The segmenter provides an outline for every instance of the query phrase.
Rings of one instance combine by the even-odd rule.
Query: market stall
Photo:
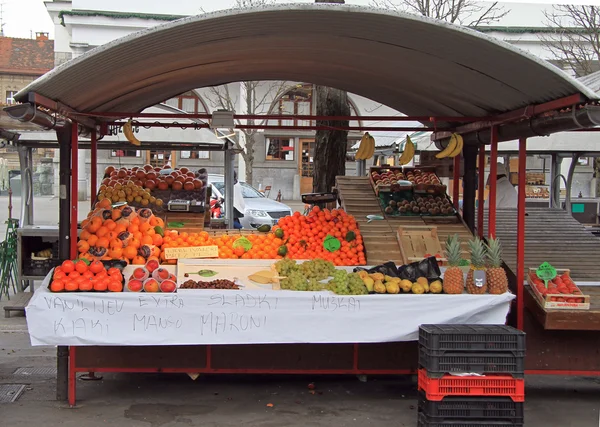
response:
[[[478,239],[469,239],[468,264],[462,263],[465,239],[445,241],[444,254],[422,254],[423,261],[398,260],[394,266],[382,264],[361,273],[378,244],[361,231],[367,221],[403,221],[409,205],[415,221],[457,221],[458,186],[454,186],[451,200],[435,179],[409,180],[413,198],[383,200],[387,205],[377,213],[384,219],[353,218],[342,210],[312,212],[313,217],[296,215],[281,219],[277,228],[250,237],[195,234],[191,240],[168,228],[161,246],[154,243],[160,222],[151,225],[152,214],[126,206],[96,206],[81,230],[97,235],[113,232],[104,221],[127,220],[126,233],[140,233],[149,243],[125,234],[119,243],[134,247],[123,272],[107,269],[101,261],[113,262],[77,243],[77,208],[67,194],[61,202],[60,254],[65,261],[84,258],[92,264],[79,260],[51,273],[27,310],[34,341],[59,344],[59,390],[65,383],[65,346],[69,346],[69,402],[75,404],[76,371],[165,372],[413,373],[417,367],[415,331],[421,323],[503,323],[513,295],[509,293],[497,249],[490,238],[488,251]],[[79,129],[91,133],[93,151],[98,135],[133,121],[140,126],[197,128],[210,125],[176,123],[177,118],[214,119],[213,115],[162,115],[137,112],[189,87],[260,78],[301,78],[347,89],[412,115],[401,119],[423,123],[423,127],[384,127],[357,130],[430,130],[443,154],[452,157],[454,182],[459,182],[460,162],[464,158],[463,219],[452,225],[461,230],[474,229],[476,159],[487,141],[491,144],[491,173],[495,175],[498,142],[519,137],[519,178],[525,179],[526,136],[595,124],[596,94],[542,62],[476,33],[412,16],[350,6],[300,5],[220,13],[182,20],[108,44],[39,79],[18,95],[22,120],[40,120],[41,109],[65,118],[56,130],[61,146],[61,184],[76,194]],[[204,268],[209,261],[200,262],[203,278],[192,283],[177,277],[186,259],[205,257],[227,259],[232,269],[245,258],[267,260],[275,267],[280,289],[255,290],[238,289],[230,270],[219,280],[217,268]],[[519,193],[515,323],[521,330],[529,325],[524,307],[524,285],[527,273],[524,260],[525,192]],[[179,258],[177,269],[161,281],[136,283],[135,268],[151,268],[148,263]],[[294,260],[307,260],[327,265],[327,277],[306,277]],[[91,292],[88,281],[57,276],[77,267],[85,275],[93,264],[97,271],[87,278],[98,293]],[[330,129],[319,121],[350,120],[346,117],[300,116],[317,124],[292,129]],[[496,236],[495,186],[490,188],[489,236]],[[421,261],[437,267],[437,257],[447,268],[433,276],[417,274]],[[207,66],[234,49],[241,54],[225,66]],[[263,43],[248,35],[230,36],[241,28],[260,28]],[[359,61],[346,55],[350,48],[360,55],[376,58],[381,63],[375,71],[371,60]],[[290,41],[289,33],[315,41],[311,50]],[[380,179],[383,184],[404,191],[401,177]],[[427,193],[423,201],[414,196],[421,189],[435,191],[433,206]],[[399,244],[396,226],[381,237]],[[369,18],[379,30],[376,37],[368,26],[355,24]],[[265,313],[251,314],[261,294]],[[490,264],[494,279],[486,279],[487,253],[492,253]],[[233,167],[226,172],[226,186],[233,188]],[[554,373],[535,358],[529,365]],[[238,120],[279,117],[234,115]],[[272,127],[245,123],[239,126],[250,129]],[[213,42],[220,35],[236,45]],[[181,61],[166,60],[172,52],[178,52]],[[399,121],[396,116],[370,119],[382,121]],[[266,309],[267,305],[281,307],[284,314]],[[314,57],[328,58],[315,69]],[[137,218],[151,224],[141,231]],[[414,31],[427,33],[429,37],[414,38]],[[196,35],[192,45],[186,36],[191,30]],[[168,318],[156,320],[157,309]],[[205,288],[228,286],[223,292]],[[235,277],[245,283],[246,272]],[[374,176],[373,194],[379,196]],[[165,280],[172,283],[159,293]],[[408,51],[422,52],[411,58]],[[93,72],[102,66],[106,73]]]

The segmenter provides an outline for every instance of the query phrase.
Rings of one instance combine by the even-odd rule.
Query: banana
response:
[[[124,124],[123,125],[123,133],[127,140],[132,144],[136,146],[140,146],[141,142],[136,138],[133,132],[132,126],[132,122],[133,121],[129,120]]]
[[[374,154],[375,150],[375,139],[369,133],[368,140],[368,151],[365,157],[366,160],[372,158]]]
[[[399,160],[399,164],[401,165],[405,165],[409,163],[413,158],[415,153],[415,148],[413,143],[408,135],[407,134],[406,140],[407,138],[407,141],[405,145],[404,150]]]
[[[437,153],[435,156],[438,159],[445,158],[455,151],[456,148],[458,143],[458,138],[455,136],[458,134],[453,133],[450,139],[447,147],[442,151]]]
[[[356,161],[357,160],[364,160],[367,158],[366,155],[369,149],[368,147],[369,143],[369,138],[370,136],[368,132],[365,132],[362,137],[360,143],[359,148],[355,156]]]
[[[457,141],[457,145],[455,150],[450,154],[449,153],[448,157],[453,158],[455,157],[461,153],[463,148],[463,138],[460,134],[456,134]]]

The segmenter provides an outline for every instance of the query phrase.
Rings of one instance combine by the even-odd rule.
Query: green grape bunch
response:
[[[300,265],[300,269],[307,279],[314,279],[318,281],[323,280],[329,277],[334,273],[335,269],[334,264],[328,261],[321,259],[317,259],[313,260],[307,261]]]
[[[293,272],[299,272],[299,267],[295,260],[284,258],[275,263],[275,267],[279,275],[287,277]]]

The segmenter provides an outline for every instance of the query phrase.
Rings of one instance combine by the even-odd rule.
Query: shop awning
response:
[[[483,116],[510,111],[532,104],[538,104],[577,94],[596,100],[596,93],[548,63],[499,40],[476,31],[413,15],[358,6],[322,4],[291,4],[247,9],[232,9],[182,19],[136,33],[99,47],[55,69],[31,84],[17,95],[18,101],[27,101],[27,92],[34,92],[67,105],[81,112],[137,112],[190,89],[245,80],[282,80],[303,81],[343,89],[389,106],[410,116]]]

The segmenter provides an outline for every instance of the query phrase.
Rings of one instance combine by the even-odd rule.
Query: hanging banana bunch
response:
[[[435,157],[439,159],[446,158],[454,158],[462,152],[463,146],[463,137],[459,134],[453,133],[447,146],[444,150],[437,153]]]
[[[374,154],[375,150],[375,141],[373,137],[367,132],[365,132],[361,139],[359,147],[355,156],[355,160],[366,160],[372,158]]]
[[[132,124],[132,120],[130,119],[124,124],[123,125],[123,133],[126,138],[132,145],[139,146],[141,145],[141,143],[135,136],[133,130]]]
[[[402,154],[399,159],[399,165],[405,165],[409,163],[414,158],[415,152],[415,148],[414,144],[408,135],[406,137],[406,142],[403,153]]]

